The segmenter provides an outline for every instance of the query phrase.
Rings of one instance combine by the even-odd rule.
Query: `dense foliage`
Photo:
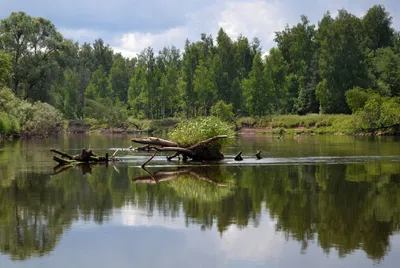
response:
[[[185,147],[193,145],[201,141],[220,135],[226,135],[229,137],[218,141],[211,144],[218,149],[225,145],[229,144],[231,142],[234,135],[233,127],[227,123],[223,121],[217,117],[213,116],[207,117],[199,117],[182,121],[178,125],[169,135],[171,139],[176,142],[181,146]]]
[[[54,131],[57,124],[62,118],[62,114],[55,108],[49,104],[38,101],[33,103],[30,103],[17,97],[7,88],[0,89],[0,134],[4,134],[8,135],[19,134],[20,130],[25,136],[45,136]]]
[[[277,46],[265,54],[257,38],[251,41],[242,35],[233,41],[221,27],[216,38],[202,33],[200,40],[193,42],[187,40],[182,51],[174,47],[167,47],[158,52],[149,47],[133,58],[125,58],[100,39],[82,44],[64,38],[49,20],[30,16],[23,12],[14,12],[8,17],[0,21],[0,82],[12,89],[15,95],[31,103],[37,101],[46,102],[60,110],[66,119],[83,119],[87,121],[116,126],[126,121],[128,117],[139,119],[159,119],[171,117],[194,117],[222,113],[224,118],[235,116],[263,116],[273,114],[299,114],[320,113],[337,114],[361,112],[365,100],[371,95],[378,95],[386,99],[400,96],[400,35],[392,26],[392,18],[383,6],[375,5],[361,18],[341,9],[335,18],[328,13],[324,14],[317,26],[310,23],[306,16],[301,16],[301,21],[276,33],[275,39]]]

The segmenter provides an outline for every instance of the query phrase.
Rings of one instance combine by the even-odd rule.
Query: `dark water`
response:
[[[186,165],[166,161],[164,156],[157,156],[148,166],[149,174],[139,168],[140,164],[148,158],[148,154],[122,151],[118,153],[125,160],[112,165],[74,167],[61,171],[56,169],[49,148],[55,147],[75,154],[83,147],[89,146],[99,154],[130,146],[129,137],[92,135],[88,136],[71,136],[49,139],[0,143],[0,267],[119,267],[394,267],[400,267],[400,142],[394,138],[379,138],[335,136],[286,138],[280,140],[265,136],[253,136],[242,138],[224,152],[228,158],[219,165]],[[242,151],[245,160],[239,163],[230,160],[237,151]],[[263,151],[263,160],[256,160],[252,155],[259,149]]]

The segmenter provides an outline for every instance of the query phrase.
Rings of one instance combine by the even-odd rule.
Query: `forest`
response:
[[[148,119],[187,118],[225,113],[231,118],[295,114],[353,114],[351,125],[358,129],[370,130],[400,125],[400,32],[393,28],[391,14],[381,5],[375,5],[368,10],[364,16],[358,17],[343,9],[333,18],[329,12],[324,13],[317,25],[311,24],[306,16],[301,16],[299,24],[286,27],[275,34],[276,46],[265,52],[257,38],[250,40],[242,35],[233,41],[221,27],[216,37],[202,33],[198,41],[186,40],[182,51],[173,46],[156,52],[150,46],[133,58],[127,58],[116,52],[101,39],[82,44],[64,37],[48,19],[30,16],[24,12],[14,12],[0,21],[0,134],[7,135],[20,132],[35,133],[52,129],[56,123],[65,120],[81,120],[86,123],[113,126],[124,124],[128,119]]]

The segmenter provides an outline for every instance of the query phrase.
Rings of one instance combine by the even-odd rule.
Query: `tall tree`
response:
[[[272,92],[273,109],[275,113],[281,114],[286,112],[286,104],[288,101],[287,78],[286,79],[288,68],[287,64],[280,50],[272,47],[269,54],[266,58],[266,69],[267,79],[270,79],[272,88]]]
[[[232,102],[231,101],[232,91],[232,83],[235,77],[234,51],[234,47],[232,41],[225,31],[221,28],[218,33],[217,38],[217,55],[214,59],[215,63],[214,66],[214,70],[216,78],[216,82],[218,93],[219,99],[223,100],[228,103]]]
[[[362,19],[362,23],[364,34],[365,32],[364,48],[367,48],[371,50],[375,50],[379,48],[391,46],[393,42],[394,34],[394,30],[391,26],[392,22],[392,18],[383,5],[375,5],[368,10],[366,14]]]
[[[122,55],[118,53],[114,57],[112,68],[111,67],[109,78],[109,83],[110,91],[114,93],[114,98],[116,99],[118,98],[123,103],[127,103],[128,99],[127,97],[129,85],[130,77],[129,69],[128,68],[126,59]]]
[[[194,90],[196,93],[198,98],[197,101],[197,105],[200,112],[197,114],[204,115],[209,115],[209,110],[216,100],[217,94],[215,82],[215,77],[213,72],[206,65],[202,59],[196,69],[195,73],[194,82]]]
[[[105,98],[111,98],[112,94],[108,85],[108,80],[107,75],[102,66],[99,66],[97,70],[93,73],[91,81],[87,88],[85,92],[85,96],[90,99],[95,100]]]
[[[1,85],[7,81],[10,75],[11,68],[12,66],[12,59],[10,54],[6,51],[0,51],[0,85]]]
[[[364,86],[368,85],[365,58],[361,48],[361,43],[363,39],[362,31],[362,27],[360,19],[344,10],[340,10],[336,19],[331,22],[330,14],[326,14],[320,24],[319,31],[321,31],[319,38],[321,49],[319,64],[320,73],[323,81],[318,84],[317,89],[317,97],[320,103],[322,113],[349,113],[350,111],[345,100],[345,92],[350,89],[356,86]]]
[[[55,72],[59,71],[58,65],[55,56],[63,47],[63,38],[50,21],[43,18],[32,18],[23,12],[13,13],[7,18],[2,20],[0,24],[0,45],[2,49],[6,50],[12,55],[13,61],[13,80],[11,85],[18,94],[26,98],[30,98],[34,100],[39,100],[50,101],[49,91],[51,87],[51,83],[57,75]]]
[[[81,113],[81,107],[79,107],[79,97],[78,92],[80,81],[79,75],[74,71],[70,69],[65,69],[63,76],[63,81],[56,85],[55,90],[57,107],[61,110],[67,119],[76,119]]]
[[[269,101],[271,96],[270,91],[271,87],[270,82],[267,78],[266,74],[260,53],[257,53],[254,58],[252,70],[249,75],[249,78],[243,80],[243,87],[245,99],[246,106],[247,110],[250,115],[262,116],[270,112],[270,105]]]
[[[292,108],[296,113],[303,114],[318,111],[318,105],[316,105],[316,99],[315,94],[316,86],[313,82],[318,80],[319,75],[317,65],[318,45],[315,40],[316,36],[315,26],[310,24],[308,18],[305,16],[301,16],[301,22],[290,29],[288,25],[282,32],[277,32],[275,40],[277,42],[279,50],[282,52],[283,57],[288,64],[288,72],[294,75],[290,77],[296,77],[298,83],[292,84],[292,90],[295,97],[297,95],[296,103],[288,102],[287,110],[291,112]],[[297,89],[293,87],[294,85],[298,85]]]

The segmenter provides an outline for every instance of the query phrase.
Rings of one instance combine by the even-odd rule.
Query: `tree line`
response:
[[[366,103],[353,103],[361,96],[377,94],[383,98],[400,97],[400,34],[392,26],[392,18],[383,5],[374,5],[361,19],[342,8],[334,18],[328,11],[315,26],[304,15],[298,24],[286,27],[275,35],[276,46],[267,53],[263,52],[259,39],[250,40],[242,35],[233,41],[221,27],[216,37],[202,33],[199,41],[192,42],[187,40],[182,51],[173,46],[164,48],[156,53],[150,46],[133,58],[127,58],[116,52],[101,39],[82,45],[61,35],[49,20],[38,17],[32,17],[23,12],[14,12],[0,22],[0,82],[13,90],[15,95],[30,102],[40,101],[49,103],[61,111],[66,119],[93,119],[98,122],[111,124],[124,121],[128,117],[156,119],[169,117],[209,115],[215,104],[228,103],[236,116],[260,116],[273,114],[350,113]],[[352,91],[352,97],[346,98],[347,91]]]

